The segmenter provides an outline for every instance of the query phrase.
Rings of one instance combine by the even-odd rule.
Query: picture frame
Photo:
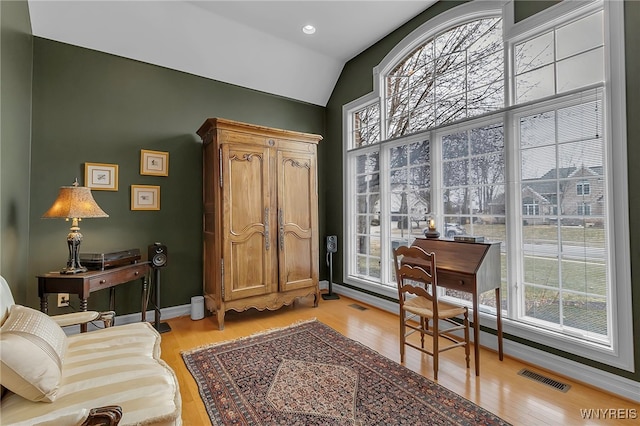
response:
[[[149,211],[154,210],[160,210],[160,186],[146,185],[131,185],[131,210],[145,210]]]
[[[155,151],[142,149],[140,159],[140,175],[163,176],[168,176],[168,172],[169,152]]]
[[[116,164],[85,162],[85,171],[84,182],[85,186],[93,190],[118,191],[118,170],[119,166]]]

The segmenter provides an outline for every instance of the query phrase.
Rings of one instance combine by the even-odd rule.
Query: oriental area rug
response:
[[[315,319],[284,328],[272,330],[233,341],[221,343],[182,352],[183,360],[198,384],[200,394],[213,425],[430,425],[509,425],[505,421],[449,390],[343,335]]]

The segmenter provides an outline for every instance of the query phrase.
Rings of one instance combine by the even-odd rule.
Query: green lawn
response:
[[[604,247],[605,241],[605,233],[603,228],[593,227],[588,227],[564,226],[559,228],[555,225],[528,225],[523,227],[523,238],[525,242],[533,243],[538,242],[558,243],[558,229],[564,243],[572,243],[580,246],[595,247]],[[506,233],[505,224],[488,225],[482,224],[474,224],[473,226],[469,225],[465,225],[467,232],[480,236],[484,236],[494,240],[504,240]]]
[[[539,256],[526,256],[524,261],[525,299],[525,310],[527,316],[557,324],[561,324],[560,315],[563,325],[587,331],[606,335],[607,329],[606,306],[606,266],[604,261],[562,260]],[[523,238],[527,244],[557,244],[559,231],[563,244],[604,248],[604,230],[600,228],[564,227],[559,228],[554,225],[529,225],[523,227]],[[367,269],[371,278],[380,279],[380,267],[378,259],[380,252],[380,240],[378,236],[369,240],[372,257],[359,257],[358,271],[366,276]],[[467,232],[495,241],[506,241],[506,230],[504,224],[488,225],[475,225],[465,225]],[[485,292],[480,298],[483,305],[496,307],[494,292]],[[393,237],[401,239],[410,238],[406,230],[392,229]],[[505,310],[509,288],[503,283],[502,292],[502,308]],[[470,295],[463,293],[450,295],[471,301]],[[502,277],[506,279],[506,264],[503,253],[502,268]],[[562,293],[559,289],[562,281]]]

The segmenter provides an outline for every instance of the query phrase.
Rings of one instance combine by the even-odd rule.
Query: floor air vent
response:
[[[518,372],[519,376],[520,375],[531,379],[561,391],[562,392],[567,392],[571,386],[534,372],[527,369],[523,369]]]
[[[368,308],[365,307],[357,304],[352,304],[348,306],[358,310],[363,311],[367,310]]]

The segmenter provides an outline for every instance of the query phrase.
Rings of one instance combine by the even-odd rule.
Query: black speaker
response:
[[[337,236],[335,235],[331,235],[326,237],[326,246],[327,252],[332,253],[336,253],[337,251]]]
[[[157,242],[148,247],[148,259],[151,263],[152,268],[159,268],[167,266],[168,256],[168,251],[167,246]]]

